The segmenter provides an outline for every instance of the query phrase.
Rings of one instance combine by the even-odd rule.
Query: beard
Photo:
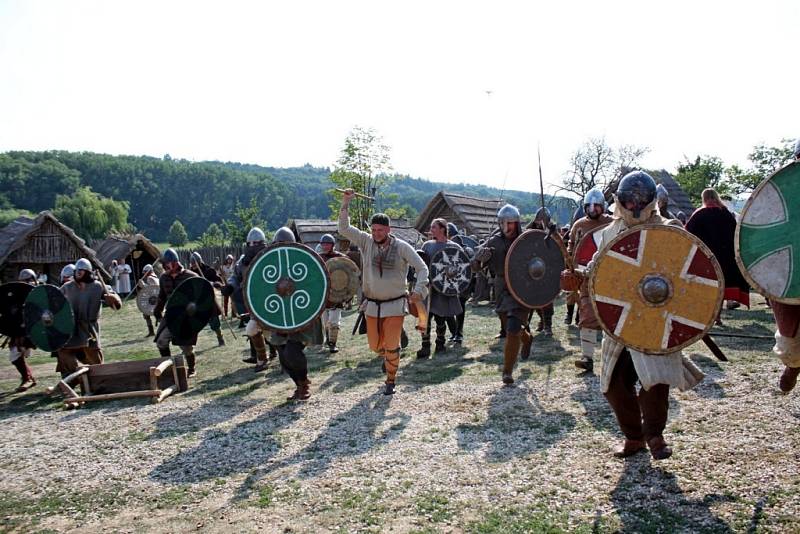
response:
[[[262,242],[261,244],[247,246],[244,253],[244,257],[242,261],[244,266],[248,266],[259,252],[265,248],[265,246]]]
[[[93,277],[92,273],[88,271],[81,271],[81,273],[80,274],[76,274],[74,278],[78,282],[83,283],[87,283],[91,281],[92,281]]]

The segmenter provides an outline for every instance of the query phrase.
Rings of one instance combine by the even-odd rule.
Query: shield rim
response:
[[[156,288],[156,297],[160,290],[159,286],[155,285],[148,285],[143,287],[137,292],[136,301],[137,305],[137,309],[145,315],[149,316],[153,316],[153,313],[155,309],[155,305],[149,313],[142,309],[141,305],[140,307],[139,296],[145,291],[152,291],[148,288]]]
[[[509,261],[516,246],[522,242],[522,238],[528,234],[537,233],[547,236],[550,232],[544,230],[534,229],[527,229],[514,240],[508,249],[504,262],[504,266],[505,284],[513,298],[522,306],[529,309],[541,309],[553,303],[558,297],[561,292],[560,286],[556,284],[556,290],[552,299],[546,303],[533,306],[531,306],[520,298],[509,282]],[[563,242],[554,232],[551,236],[551,240],[559,246],[564,264],[564,269],[568,264],[569,256]]]
[[[481,245],[478,241],[473,239],[467,235],[460,234],[450,239],[456,243],[463,248],[465,248],[468,246],[472,248],[476,248]],[[470,241],[470,242],[474,242],[474,245],[470,244],[465,245],[463,241],[466,239]],[[458,238],[458,241],[455,240]]]
[[[324,262],[327,271],[328,267],[328,263],[334,261],[338,263],[345,263],[341,260],[345,260],[351,264],[352,264],[353,272],[355,273],[356,283],[356,289],[353,293],[349,298],[342,299],[341,301],[331,300],[333,299],[327,301],[334,304],[339,304],[343,303],[352,298],[357,294],[358,276],[360,270],[356,264],[351,259],[346,256],[338,256]],[[328,270],[328,293],[329,299],[331,292],[330,273]]]
[[[754,279],[746,268],[741,258],[740,249],[740,232],[742,221],[747,210],[751,207],[753,200],[756,196],[777,174],[794,165],[800,165],[800,161],[793,161],[777,170],[771,174],[757,185],[745,203],[740,212],[740,217],[737,221],[734,238],[735,261],[740,271],[747,282],[758,292],[773,300],[783,304],[797,305],[800,304],[800,297],[781,297],[775,296],[765,289]]]
[[[721,267],[710,249],[698,238],[684,229],[672,225],[660,224],[642,224],[625,230],[621,232],[602,248],[595,263],[592,274],[589,278],[589,292],[592,309],[603,332],[616,342],[645,354],[657,356],[675,353],[700,341],[710,331],[714,324],[713,318],[702,332],[678,345],[664,349],[655,349],[647,348],[628,343],[612,332],[604,322],[598,311],[595,297],[594,286],[595,273],[606,257],[605,252],[619,241],[638,231],[647,230],[664,230],[688,237],[711,261],[719,283],[715,308],[719,310],[724,296],[724,279]]]
[[[170,325],[167,321],[168,310],[170,307],[169,302],[176,291],[187,282],[193,283],[192,280],[196,279],[204,281],[210,289],[213,304],[216,304],[216,300],[213,285],[206,279],[200,276],[195,276],[182,281],[170,294],[165,305],[163,319],[165,326],[170,329],[174,337],[174,332],[170,327]],[[212,311],[208,321],[198,330],[191,335],[197,335],[207,326],[214,314],[214,311]]]
[[[35,286],[26,283],[17,281],[13,281],[1,284],[0,285],[0,293],[2,293],[4,286],[11,286],[20,287],[24,286],[27,288],[29,288],[25,294],[25,298],[23,298],[20,308],[21,313],[23,321],[22,325],[23,327],[24,335],[27,335],[27,332],[24,326],[24,306],[25,300],[30,292]],[[0,323],[0,335],[11,337],[14,335],[11,333],[1,325],[5,323]]]
[[[431,258],[429,266],[429,280],[432,273],[431,265],[433,264],[436,257],[441,255],[445,250],[456,250],[465,259],[462,263],[466,264],[471,278],[472,272],[469,258],[461,245],[456,246],[447,245],[435,253]],[[431,280],[430,286],[439,293],[446,296],[459,296],[463,294],[463,292],[447,293],[438,289]],[[466,292],[469,285],[467,282],[467,288],[463,291]]]
[[[261,329],[282,334],[291,334],[303,331],[307,329],[324,313],[329,298],[330,290],[330,277],[323,258],[311,248],[305,244],[293,242],[280,242],[270,244],[257,254],[246,268],[243,279],[244,284],[242,292],[245,308],[250,316],[250,320],[256,320]],[[319,310],[313,317],[301,326],[290,329],[282,328],[277,328],[267,325],[260,320],[257,315],[252,312],[249,295],[247,291],[251,267],[256,264],[259,259],[270,251],[282,247],[299,248],[309,253],[321,266],[326,282],[325,293]]]
[[[583,235],[579,241],[578,244],[573,251],[571,258],[573,265],[585,266],[578,263],[577,260],[578,251],[579,251],[585,240],[596,233],[601,231],[608,227],[612,223],[610,222],[597,227],[591,231]]]
[[[74,311],[68,299],[64,296],[59,287],[52,284],[42,284],[34,287],[28,295],[29,297],[34,289],[49,287],[54,288],[56,293],[58,293],[63,299],[68,309],[72,324],[73,331],[74,331],[76,322]],[[64,340],[64,343],[59,346],[44,348],[37,345],[30,332],[30,327],[26,322],[25,327],[26,333],[26,337],[35,345],[37,349],[47,352],[53,352],[58,350],[65,346],[73,336],[71,335]],[[27,296],[26,298],[26,304],[27,302]]]

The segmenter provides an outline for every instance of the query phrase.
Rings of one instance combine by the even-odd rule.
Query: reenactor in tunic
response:
[[[520,212],[515,206],[506,203],[498,212],[497,217],[500,228],[476,251],[474,263],[475,268],[480,269],[487,263],[494,273],[496,312],[501,316],[501,324],[505,332],[504,353],[502,380],[505,385],[513,384],[513,370],[521,349],[524,358],[529,357],[532,337],[525,327],[532,311],[515,300],[509,291],[505,279],[505,260],[508,250],[515,239],[521,235]]]
[[[159,289],[158,301],[155,308],[154,313],[159,314],[163,313],[168,299],[177,286],[184,281],[199,275],[183,267],[175,250],[170,248],[163,253],[161,260],[164,271],[159,279]],[[196,356],[193,349],[197,342],[197,334],[188,339],[178,339],[170,332],[165,320],[161,320],[154,340],[162,357],[171,357],[170,344],[174,344],[179,346],[186,360],[188,376],[194,376],[196,372]]]
[[[22,392],[36,385],[36,381],[33,375],[32,369],[25,359],[31,356],[34,345],[27,336],[9,339],[9,359],[12,364],[18,371],[21,377],[21,384],[16,388],[15,392]],[[30,269],[22,269],[18,276],[18,281],[29,284],[33,286],[37,285],[36,273]]]
[[[394,394],[396,376],[399,366],[403,322],[406,311],[406,300],[411,299],[418,307],[427,294],[428,269],[413,247],[391,234],[390,219],[386,214],[378,213],[371,218],[371,233],[364,232],[350,225],[348,209],[350,201],[355,195],[352,189],[348,189],[344,194],[338,225],[339,234],[360,248],[362,259],[362,286],[364,301],[362,305],[365,318],[370,349],[379,354],[384,360],[386,375],[384,394],[389,395]],[[413,267],[417,275],[417,280],[410,297],[406,294],[406,279],[409,266]]]
[[[143,274],[142,278],[137,282],[137,286],[141,287],[152,286],[159,286],[159,278],[155,275],[153,267],[151,264],[146,264],[142,270]],[[152,320],[149,315],[143,314],[148,329],[148,333],[146,337],[155,337],[155,332]],[[156,317],[156,325],[161,319],[161,314],[160,313],[154,317]]]
[[[548,231],[553,239],[561,239],[555,224],[551,221],[551,212],[545,207],[541,207],[537,211],[533,219],[527,224],[526,229],[535,229]],[[543,307],[535,309],[539,318],[539,322],[536,328],[537,332],[542,332],[545,336],[550,337],[553,335],[552,328],[552,320],[554,313],[554,305],[551,303]],[[522,358],[527,359],[524,354]]]
[[[336,304],[328,303],[322,316],[322,320],[325,333],[326,343],[331,354],[338,353],[337,343],[341,323],[341,316],[343,303]],[[320,246],[320,255],[326,262],[337,257],[348,257],[343,254],[334,250],[335,242],[335,238],[330,234],[324,234],[320,239],[319,248]]]
[[[579,294],[579,321],[582,358],[574,362],[577,367],[586,371],[592,371],[594,354],[600,326],[592,307],[588,286],[588,279],[583,279],[579,291],[575,293]],[[568,252],[570,256],[574,256],[575,250],[583,237],[608,224],[612,221],[612,216],[605,214],[606,204],[604,194],[598,189],[592,189],[586,193],[583,203],[585,216],[575,222],[570,231],[568,245]]]
[[[100,341],[100,328],[99,321],[103,302],[115,310],[120,308],[122,303],[118,295],[108,292],[104,283],[100,280],[95,280],[91,263],[85,257],[76,261],[74,279],[60,288],[66,299],[71,305],[75,321],[75,330],[72,336],[58,352],[58,362],[56,370],[64,376],[71,374],[78,369],[81,355],[89,365],[102,364],[104,359]]]
[[[431,323],[435,321],[436,325],[435,354],[446,352],[446,337],[447,327],[455,336],[458,330],[456,317],[464,311],[458,295],[446,295],[430,288],[428,297],[430,301],[429,310],[429,319],[426,332],[422,335],[422,344],[420,349],[417,353],[417,358],[426,358],[430,356],[431,343],[430,341]],[[426,265],[430,268],[430,262],[436,253],[445,248],[449,247],[461,249],[459,245],[448,239],[448,224],[444,219],[438,218],[432,221],[430,227],[430,233],[433,239],[426,241],[421,248],[426,258]]]
[[[701,381],[705,374],[679,351],[661,355],[650,355],[626,346],[604,335],[602,346],[603,363],[601,377],[601,388],[615,414],[625,439],[622,445],[614,454],[619,457],[627,457],[649,448],[653,458],[658,460],[672,456],[672,450],[663,437],[668,415],[670,386],[677,387],[683,391],[693,388]],[[633,171],[624,176],[620,181],[615,197],[615,210],[612,222],[602,231],[598,254],[602,253],[603,247],[623,231],[642,224],[681,224],[677,221],[670,221],[659,214],[656,205],[656,184],[651,176],[641,171]],[[564,270],[562,278],[570,282],[565,285],[574,287],[579,281],[574,278],[589,274],[595,264],[593,259],[585,272]],[[637,394],[637,381],[641,384]]]
[[[210,266],[204,263],[201,255],[196,251],[191,254],[190,265],[190,270],[209,281],[212,285],[214,289],[221,289],[224,285],[222,280],[219,276],[217,270]],[[221,324],[218,312],[211,316],[209,323],[210,329],[215,332],[219,346],[225,346],[225,341],[221,329]],[[215,298],[215,307],[217,305]]]

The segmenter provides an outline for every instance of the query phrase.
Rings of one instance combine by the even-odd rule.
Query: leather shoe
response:
[[[790,367],[786,366],[780,378],[779,385],[781,391],[785,393],[789,392],[794,388],[796,384],[798,379],[798,375],[800,375],[800,367]]]
[[[642,440],[638,440],[624,439],[622,446],[618,447],[614,452],[614,456],[618,458],[626,458],[646,449],[647,448],[646,443]]]
[[[649,439],[647,443],[651,453],[651,456],[656,460],[661,460],[669,458],[672,454],[672,450],[661,435],[653,438]]]

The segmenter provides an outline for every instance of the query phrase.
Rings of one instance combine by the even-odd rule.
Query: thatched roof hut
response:
[[[431,222],[436,218],[444,218],[449,222],[453,222],[459,229],[469,235],[474,235],[480,238],[488,237],[497,226],[496,217],[497,212],[504,202],[499,199],[489,199],[472,197],[441,191],[434,196],[420,213],[414,225],[417,230],[424,233],[429,230]]]
[[[160,256],[160,251],[151,241],[141,234],[134,235],[112,235],[101,241],[97,241],[92,244],[98,258],[110,273],[113,261],[125,258],[126,263],[132,268],[134,280],[138,280],[142,275],[142,269],[147,264],[155,265]]]
[[[87,258],[100,273],[106,281],[110,280],[109,273],[91,248],[70,228],[63,224],[49,211],[43,211],[36,218],[20,217],[0,230],[0,279],[4,282],[16,280],[20,270],[27,268],[33,269],[38,274],[46,274],[50,283],[58,284],[61,269],[67,264],[72,263],[82,257]]]
[[[338,232],[338,221],[315,219],[295,219],[289,221],[288,226],[293,232],[297,240],[313,248],[318,244],[322,236],[327,233],[333,235],[337,242],[337,250],[345,250],[349,247],[349,242],[341,237]],[[412,225],[409,221],[395,219],[391,221],[391,233],[398,238],[407,242],[415,247],[425,239]]]

